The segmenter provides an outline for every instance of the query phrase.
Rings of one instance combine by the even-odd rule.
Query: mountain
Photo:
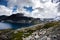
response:
[[[16,13],[18,14],[12,14],[11,16],[7,17],[7,21],[8,19],[11,20],[15,21],[22,20],[30,20],[34,18],[25,16],[21,13]]]
[[[16,13],[18,14],[13,14],[9,16],[0,16],[0,18],[2,21],[6,22],[17,23],[39,23],[40,22],[40,18],[36,18],[24,16],[23,13]],[[2,19],[3,19],[4,20],[2,20]]]
[[[8,16],[3,15],[1,16],[0,17],[0,21],[5,20]]]

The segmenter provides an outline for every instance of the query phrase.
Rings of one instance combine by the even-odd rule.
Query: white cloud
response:
[[[51,0],[7,0],[8,2],[8,8],[12,8],[11,9],[16,5],[18,6],[18,10],[17,8],[18,12],[22,12],[26,15],[24,16],[31,16],[37,18],[37,17],[40,18],[53,18],[57,16],[58,12],[57,9],[58,11],[57,7],[58,9],[58,3],[53,3],[56,2],[55,0],[52,4]],[[28,6],[26,7],[32,6],[34,10],[30,13],[31,12],[28,12],[22,7],[26,6]]]
[[[9,15],[7,16],[11,15],[12,10],[11,10],[8,8],[2,5],[0,5],[0,15]]]
[[[57,16],[57,13],[59,13],[57,12],[57,7],[56,6],[57,6],[57,4],[51,2],[51,0],[45,2],[45,3],[41,3],[41,2],[39,2],[40,0],[37,1],[37,0],[36,0],[37,4],[35,3],[35,6],[34,7],[35,7],[35,10],[32,12],[32,14],[34,17],[39,17],[39,18],[53,18]],[[34,1],[35,2],[35,1]]]
[[[32,4],[31,0],[7,0],[8,2],[8,7],[11,8],[12,8],[16,5],[17,5],[19,9],[24,6],[31,6]]]
[[[59,2],[59,0],[53,0],[53,3],[55,3]]]

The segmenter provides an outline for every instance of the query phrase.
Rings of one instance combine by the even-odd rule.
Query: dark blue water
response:
[[[0,30],[3,29],[8,29],[9,28],[16,29],[24,27],[27,27],[32,25],[34,24],[28,23],[30,24],[26,23],[5,23],[7,22],[4,23],[0,22]]]

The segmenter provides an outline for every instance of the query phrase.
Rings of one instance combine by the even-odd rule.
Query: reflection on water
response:
[[[12,28],[11,24],[5,23],[0,22],[0,29],[5,29]]]
[[[4,23],[0,22],[0,29],[6,29],[11,28],[15,29],[23,27],[27,27],[32,25],[33,24],[23,23]]]

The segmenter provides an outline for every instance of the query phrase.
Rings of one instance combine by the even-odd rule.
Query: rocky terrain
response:
[[[49,23],[45,23],[34,25],[29,27],[17,29],[16,30],[10,29],[0,30],[0,40],[60,40],[60,22],[51,22]]]
[[[60,40],[60,26],[56,26],[58,27],[50,27],[52,28],[38,30],[32,33],[32,35],[28,36],[30,37],[24,38],[22,39],[25,40]]]

